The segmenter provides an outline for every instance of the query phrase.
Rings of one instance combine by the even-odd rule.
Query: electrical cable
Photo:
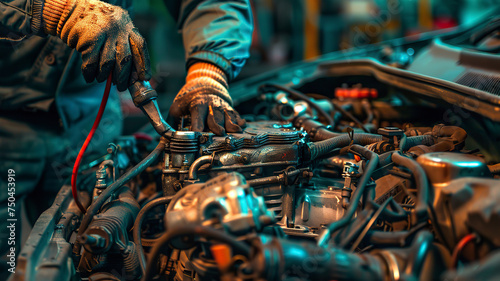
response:
[[[382,211],[381,218],[385,221],[390,222],[394,222],[408,219],[408,215],[412,212],[407,211],[400,205],[393,200],[390,200],[389,205],[391,209],[386,208]],[[374,201],[376,195],[375,188],[371,188],[367,197],[369,200],[366,206],[377,210],[381,206]],[[380,168],[383,166],[379,164]]]
[[[464,247],[471,242],[477,239],[477,237],[474,233],[470,233],[462,238],[458,243],[454,249],[453,251],[452,258],[452,267],[455,268],[456,268],[458,264],[459,258],[462,252]]]
[[[72,173],[71,184],[72,188],[71,189],[73,198],[76,204],[82,213],[82,214],[86,214],[86,209],[80,201],[78,196],[77,181],[77,176],[81,161],[85,152],[93,137],[97,128],[98,128],[108,101],[111,86],[112,78],[112,74],[110,74],[107,81],[101,103],[96,118],[90,131],[88,135],[77,156],[76,160],[74,164]]]
[[[362,146],[356,145],[352,145],[349,150],[352,150],[359,153],[363,155],[363,157],[369,160],[368,164],[363,174],[360,179],[357,187],[353,194],[351,202],[353,202],[349,206],[343,217],[339,220],[330,224],[323,232],[320,236],[318,240],[318,245],[323,247],[327,245],[333,233],[345,226],[350,222],[356,211],[367,184],[370,180],[371,176],[374,171],[378,166],[379,162],[379,158],[377,154],[369,150]]]
[[[103,204],[117,191],[127,182],[141,173],[155,161],[163,151],[166,143],[166,138],[162,137],[159,143],[151,153],[139,163],[130,169],[113,183],[105,189],[89,207],[83,218],[77,233],[84,233],[87,228],[95,215],[97,214]],[[82,245],[75,243],[73,251],[75,253],[80,253],[78,248]]]
[[[158,239],[158,241],[151,251],[147,264],[147,268],[146,273],[141,280],[146,281],[153,280],[154,274],[154,269],[160,255],[164,250],[169,249],[169,245],[170,241],[179,236],[186,235],[197,235],[207,239],[215,240],[228,245],[232,247],[233,250],[242,254],[247,257],[250,255],[250,247],[241,241],[236,240],[236,238],[230,235],[215,229],[198,225],[191,225],[187,224],[168,231]],[[164,263],[168,264],[169,255],[167,255],[167,261]]]
[[[139,260],[141,268],[143,275],[145,275],[146,267],[144,249],[142,245],[141,236],[141,230],[144,219],[147,212],[156,207],[163,204],[167,204],[171,202],[173,196],[158,198],[149,202],[142,208],[138,214],[134,223],[133,230],[133,236],[134,242],[137,246],[137,251],[139,256]]]
[[[350,249],[351,252],[355,250],[361,242],[369,230],[373,225],[382,213],[383,211],[388,205],[393,198],[389,196],[389,199],[384,202],[378,209],[374,214],[370,220],[365,226],[364,228],[358,236],[354,243],[352,245]]]
[[[417,190],[417,201],[415,205],[414,212],[416,216],[414,219],[421,221],[425,221],[428,217],[429,199],[430,189],[427,177],[425,172],[421,166],[414,160],[403,155],[399,152],[392,153],[391,159],[395,164],[406,168],[410,171],[413,176]],[[416,220],[412,222],[417,223]]]
[[[374,218],[376,219],[380,219],[387,222],[398,221],[402,219],[407,218],[408,214],[404,212],[404,211],[393,199],[393,197],[389,197],[382,205],[379,205],[372,200],[367,203],[367,207],[373,210],[369,215],[362,223],[358,228],[353,228],[351,225],[348,234],[336,245],[347,250],[347,246],[356,238],[358,238],[358,244],[361,242],[360,237],[363,238],[367,233],[374,222]],[[389,206],[403,210],[403,213],[399,213],[388,210]],[[356,222],[359,223],[360,218],[359,213]],[[370,188],[370,192],[374,192],[374,188]],[[352,252],[357,246],[351,249]],[[340,233],[336,235],[339,236]]]

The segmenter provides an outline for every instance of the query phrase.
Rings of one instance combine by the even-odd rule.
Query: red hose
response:
[[[82,158],[98,127],[105,109],[108,99],[110,91],[111,86],[112,74],[110,74],[107,81],[104,93],[99,110],[97,116],[89,133],[84,143],[79,152],[74,165],[73,169],[71,182],[72,188],[72,194],[75,202],[78,207],[83,214],[85,214],[86,210],[80,201],[78,196],[77,183],[77,176],[79,168]]]
[[[459,241],[454,250],[452,256],[452,267],[455,268],[457,267],[459,258],[461,254],[464,247],[471,242],[475,240],[477,236],[473,233],[472,233],[465,236]]]

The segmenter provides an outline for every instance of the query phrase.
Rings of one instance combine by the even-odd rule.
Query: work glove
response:
[[[211,131],[217,135],[225,135],[226,132],[233,133],[241,132],[246,123],[232,107],[232,100],[228,91],[228,84],[226,74],[219,68],[213,64],[202,62],[197,62],[190,67],[186,79],[186,83],[177,95],[170,109],[170,115],[179,118],[187,115],[191,115],[191,130],[201,132],[207,127]]]
[[[85,80],[90,83],[95,79],[99,82],[104,82],[112,71],[112,80],[120,92],[124,91],[131,84],[138,80],[150,80],[151,74],[149,56],[145,41],[133,24],[127,11],[120,7],[97,0],[45,0],[43,15],[43,27],[45,33],[57,36],[63,40],[69,47],[74,48],[82,54],[82,70]]]
[[[130,13],[130,9],[132,9],[132,4],[133,0],[104,0],[102,1],[113,5],[122,7]]]

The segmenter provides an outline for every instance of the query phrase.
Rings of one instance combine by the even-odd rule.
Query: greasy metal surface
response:
[[[20,252],[16,272],[9,280],[40,280],[49,281],[70,280],[75,272],[72,260],[71,251],[71,246],[68,241],[69,236],[74,229],[70,226],[73,216],[80,215],[72,198],[71,193],[71,186],[65,185],[60,190],[52,206],[41,215],[33,227],[27,241]],[[60,236],[56,234],[63,231],[67,235]],[[57,223],[62,219],[61,223]]]
[[[467,177],[482,177],[490,175],[489,170],[484,160],[477,156],[460,153],[446,152],[437,152],[435,153],[427,153],[417,158],[417,162],[423,167],[431,183],[437,186],[443,186],[449,184],[450,181],[458,178]]]
[[[396,142],[382,151],[375,146],[358,147],[368,152],[354,151],[348,142],[335,149],[325,149],[325,159],[313,161],[306,157],[311,141],[303,127],[280,121],[249,122],[243,133],[223,136],[185,131],[171,132],[163,161],[152,166],[136,179],[142,185],[148,184],[175,197],[165,211],[160,208],[146,224],[151,237],[172,229],[178,230],[188,224],[225,230],[241,242],[252,245],[252,254],[236,262],[252,266],[252,276],[276,281],[297,274],[303,279],[367,280],[438,279],[450,267],[447,256],[463,237],[473,232],[486,240],[479,252],[486,256],[490,250],[500,247],[498,236],[500,217],[497,206],[500,196],[498,180],[492,178],[483,159],[462,152],[465,137],[458,143],[444,136],[451,145],[437,147],[454,153],[426,153],[417,159],[424,171],[415,163],[416,169],[396,161],[394,155],[412,162],[416,154]],[[499,99],[478,91],[472,92],[466,87],[390,67],[373,59],[334,62],[326,60],[300,66],[294,73],[282,72],[278,78],[299,87],[305,80],[346,78],[350,75],[377,78],[377,83],[406,94],[407,90],[470,109],[469,99],[481,105],[475,111],[498,121]],[[67,186],[54,205],[37,223],[18,266],[26,273],[17,280],[53,280],[71,275],[74,271],[68,242],[77,225]],[[177,264],[178,277],[187,280],[219,279],[234,280],[233,272],[218,269],[209,252],[213,240],[195,237],[195,249],[185,252],[174,250],[172,258]],[[339,225],[328,248],[311,241],[325,228]],[[380,163],[375,173],[363,178],[365,192],[359,201],[351,201],[351,190],[360,192],[357,176],[369,173],[372,163]],[[413,220],[416,207],[433,198],[434,208],[425,208],[423,220]],[[312,259],[318,267],[304,275],[293,271]],[[412,122],[433,126],[419,114],[404,112],[413,116]],[[351,126],[352,122],[345,127],[333,125],[330,129],[339,135]],[[157,113],[155,103],[149,103],[145,113]],[[402,120],[396,121],[401,138],[405,126]],[[268,228],[262,227],[271,223],[273,215],[280,221]],[[345,213],[353,210],[353,216],[344,220]],[[431,138],[429,143],[419,143],[420,147],[434,144]],[[109,255],[111,264],[120,259]],[[420,197],[422,189],[432,194]],[[162,269],[166,267],[166,260],[161,258]],[[159,240],[147,241],[154,247]],[[162,182],[157,181],[160,173],[164,176]],[[377,121],[373,134],[381,123]],[[435,250],[436,243],[443,249]],[[373,248],[384,249],[377,253]],[[273,231],[273,237],[266,236]],[[433,188],[429,188],[428,178]]]
[[[246,127],[243,133],[231,133],[224,137],[219,137],[212,134],[204,134],[207,141],[200,146],[204,153],[209,154],[214,152],[229,151],[246,148],[255,148],[267,145],[288,144],[294,143],[300,139],[299,131],[294,128],[291,123],[285,122],[275,122],[262,121],[258,122],[248,122]]]
[[[166,229],[172,229],[190,223],[210,223],[210,220],[218,216],[222,216],[222,223],[225,225],[227,230],[233,233],[240,233],[247,232],[253,229],[261,230],[263,226],[274,221],[274,214],[266,208],[263,197],[257,196],[248,185],[242,175],[237,173],[228,173],[212,179],[201,185],[192,185],[184,188],[181,197],[174,197],[166,215]]]

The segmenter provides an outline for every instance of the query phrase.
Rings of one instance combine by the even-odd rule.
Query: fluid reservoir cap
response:
[[[385,127],[383,128],[379,128],[377,131],[377,133],[385,137],[391,137],[395,136],[400,137],[404,134],[404,131],[396,127]]]
[[[435,185],[446,185],[452,180],[465,177],[480,177],[491,176],[488,168],[484,160],[477,156],[467,154],[447,152],[437,152],[433,153],[429,153],[418,156],[417,161],[424,169],[431,183]]]

